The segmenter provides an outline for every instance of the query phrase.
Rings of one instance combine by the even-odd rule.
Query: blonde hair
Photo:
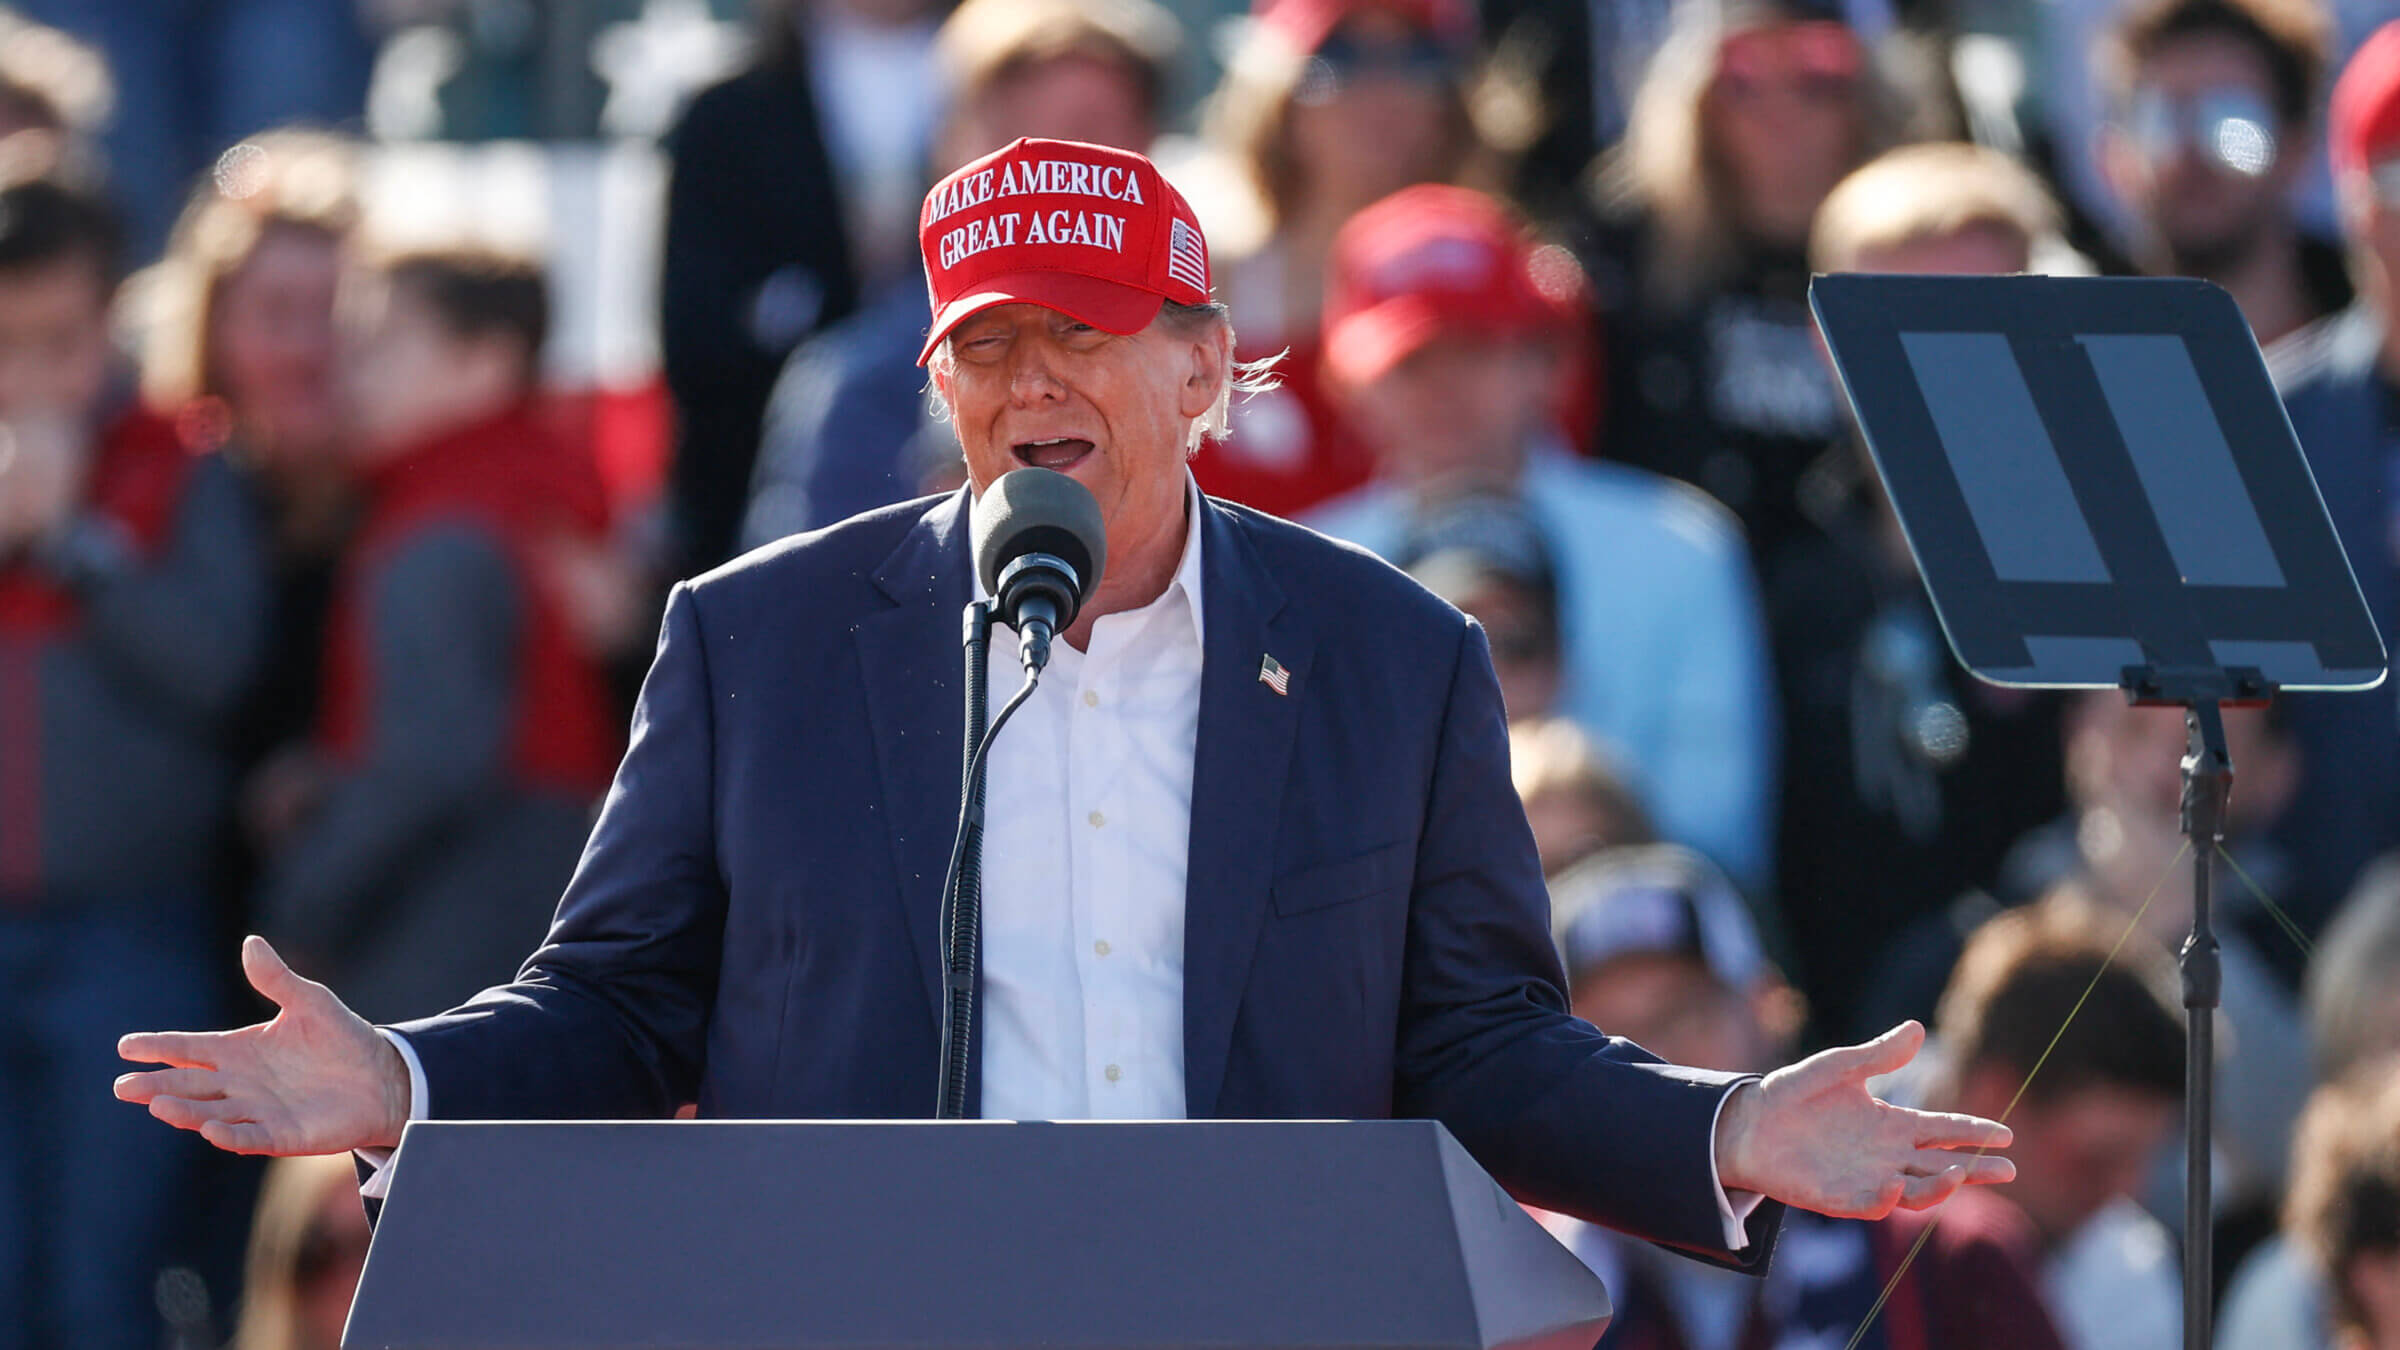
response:
[[[299,229],[343,240],[353,231],[359,216],[353,144],[344,138],[313,130],[290,128],[262,132],[225,151],[193,192],[176,223],[163,259],[134,278],[131,300],[140,333],[141,383],[147,400],[169,410],[202,396],[216,394],[209,321],[225,280],[246,264],[262,239],[275,229]]]
[[[1884,153],[1846,176],[1825,199],[1815,216],[1809,246],[1810,266],[1817,272],[1853,271],[1862,256],[1983,229],[2005,234],[2021,247],[2026,265],[2062,244],[2062,215],[2057,203],[2031,170],[2001,151],[1964,142],[1910,145]]]
[[[1283,34],[1253,19],[1227,63],[1224,76],[1202,110],[1203,137],[1237,165],[1266,214],[1265,227],[1271,231],[1289,221],[1304,190],[1301,169],[1291,156],[1287,132],[1294,101],[1313,54],[1296,50]],[[1448,94],[1449,141],[1431,181],[1460,182],[1470,177],[1470,168],[1489,169],[1476,163],[1485,146],[1473,96],[1480,83],[1473,71],[1464,69]]]
[[[1277,369],[1285,353],[1281,352],[1256,361],[1233,361],[1235,336],[1226,306],[1221,301],[1189,306],[1170,301],[1163,305],[1156,323],[1174,328],[1180,336],[1198,336],[1212,326],[1221,328],[1227,361],[1226,373],[1211,408],[1192,422],[1187,435],[1186,454],[1196,454],[1203,442],[1222,439],[1230,433],[1230,407],[1235,395],[1247,396],[1276,388],[1280,382]],[[948,374],[955,366],[950,337],[946,336],[928,358],[927,408],[935,421],[950,421],[950,408],[940,392],[937,377]]]
[[[2388,1044],[2393,1030],[2380,1022],[2387,1015],[2383,994],[2400,962],[2400,855],[2389,855],[2369,867],[2321,936],[2303,983],[2303,998],[2317,1050],[2320,1077],[2337,1079]]]
[[[1772,2],[1743,8],[1731,22],[1713,5],[1692,3],[1681,6],[1675,25],[1649,64],[1631,105],[1625,137],[1600,165],[1595,189],[1605,209],[1635,209],[1646,215],[1653,247],[1641,281],[1643,301],[1661,313],[1681,309],[1725,279],[1738,260],[1737,233],[1726,175],[1711,152],[1703,122],[1706,97],[1716,81],[1720,48],[1725,39],[1747,29],[1795,20]],[[1862,163],[1898,138],[1900,119],[1897,94],[1870,59],[1858,77],[1859,157]]]
[[[90,45],[65,32],[0,7],[0,98],[11,100],[30,117],[26,119],[54,132],[90,134],[105,124],[114,101],[114,89],[105,57]]]
[[[2291,1182],[2284,1215],[2285,1231],[2310,1255],[2325,1277],[2337,1330],[2368,1332],[2367,1312],[2347,1276],[2347,1267],[2358,1255],[2392,1252],[2400,1236],[2400,1059],[2363,1062],[2350,1076],[2319,1088],[2308,1101],[2295,1132]]]
[[[1512,783],[1521,801],[1554,794],[1569,795],[1615,812],[1637,827],[1644,838],[1610,841],[1617,843],[1647,843],[1650,833],[1647,815],[1598,742],[1569,717],[1555,716],[1513,722],[1508,731]]]
[[[326,1196],[335,1190],[356,1188],[357,1171],[349,1154],[277,1158],[268,1168],[254,1215],[246,1257],[241,1314],[229,1350],[302,1350],[298,1320],[298,1262]]]
[[[953,103],[968,103],[1021,67],[1074,55],[1089,55],[1128,67],[1143,88],[1146,107],[1155,115],[1163,102],[1171,64],[1181,45],[1181,32],[1173,16],[1150,0],[965,0],[944,22],[936,37],[935,54]]]

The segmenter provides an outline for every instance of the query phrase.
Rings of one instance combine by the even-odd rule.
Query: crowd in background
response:
[[[963,481],[956,443],[926,403],[917,202],[936,177],[1024,135],[1149,151],[1201,212],[1241,356],[1277,374],[1192,461],[1202,488],[1370,548],[1480,620],[1489,638],[1575,1010],[1680,1062],[1755,1072],[1917,1016],[1935,1043],[1888,1095],[2008,1120],[2021,1179],[1874,1225],[1794,1215],[1766,1280],[1739,1278],[1549,1216],[1616,1296],[1611,1350],[1752,1350],[1818,1344],[2138,1350],[2178,1346],[2182,1029],[2172,954],[2191,918],[2179,810],[2180,713],[1978,684],[1954,664],[1807,310],[1812,272],[2185,274],[2222,285],[2254,327],[2377,624],[2400,624],[2400,25],[2391,0],[1258,0],[718,0],[254,0],[210,5],[61,0],[0,10],[0,1350],[334,1346],[366,1237],[346,1160],[233,1160],[111,1098],[119,1033],[253,1020],[231,939],[256,930],[373,1021],[435,1011],[508,976],[538,941],[611,775],[665,585],[761,543]],[[2390,686],[2227,713],[2237,783],[2218,879],[2225,965],[2216,1137],[2221,1345],[2400,1348],[2400,699]],[[617,260],[605,295],[567,264],[623,214],[554,209],[540,251],[464,227],[468,173],[410,177],[411,152],[527,137],[556,164],[604,136],[661,159],[654,248]],[[638,329],[631,385],[561,371],[599,313]]]

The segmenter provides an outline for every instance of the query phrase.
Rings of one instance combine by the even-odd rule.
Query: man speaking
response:
[[[1184,460],[1222,421],[1238,372],[1196,217],[1145,157],[1078,143],[1021,141],[956,172],[930,193],[920,222],[933,314],[922,359],[965,453],[970,491],[881,510],[771,547],[674,589],[624,761],[548,938],[512,983],[445,1014],[378,1032],[252,937],[243,964],[278,1016],[233,1032],[128,1035],[125,1057],[172,1067],[121,1077],[118,1095],[238,1153],[300,1154],[393,1148],[408,1119],[657,1118],[693,1101],[710,1118],[909,1118],[932,1114],[939,1056],[940,903],[959,794],[960,612],[978,592],[967,541],[975,504],[1001,475],[1031,466],[1067,473],[1094,494],[1106,524],[1106,565],[1029,702],[993,744],[983,845],[983,1019],[969,1107],[993,1118],[1437,1118],[1520,1199],[1740,1265],[1763,1262],[1783,1201],[1840,1216],[1877,1216],[2014,1174],[2007,1159],[1946,1152],[2006,1145],[2000,1124],[1888,1107],[1864,1083],[1907,1062],[1924,1033],[1913,1024],[1757,1079],[1672,1067],[1566,1013],[1534,845],[1510,783],[1501,703],[1481,629],[1370,555],[1198,493]]]

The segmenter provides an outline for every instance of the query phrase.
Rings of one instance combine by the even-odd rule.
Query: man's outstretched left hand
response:
[[[1909,1020],[1867,1044],[1829,1049],[1737,1089],[1718,1116],[1716,1155],[1720,1182],[1729,1191],[1753,1191],[1796,1207],[1842,1218],[1882,1219],[1896,1208],[1930,1209],[1967,1184],[2001,1183],[2015,1178],[2013,1162],[1980,1151],[2008,1147],[2012,1134],[2005,1125],[1970,1115],[1920,1111],[1884,1103],[1869,1092],[1866,1080],[1908,1065],[1926,1038],[1923,1025]]]

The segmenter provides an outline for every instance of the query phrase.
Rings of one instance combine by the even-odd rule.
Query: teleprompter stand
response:
[[[2386,677],[2386,653],[2248,327],[2222,289],[2192,280],[1846,275],[1815,278],[1810,298],[1871,455],[1955,655],[1979,679],[2017,687],[2120,688],[2136,703],[2184,706],[2189,728],[2181,819],[2194,856],[2192,928],[2180,955],[2187,1025],[2184,1339],[2189,1350],[2210,1347],[2212,1282],[2210,1138],[2220,962],[2211,917],[2212,872],[2233,781],[2221,707],[2265,702],[2281,689],[2365,690]]]

